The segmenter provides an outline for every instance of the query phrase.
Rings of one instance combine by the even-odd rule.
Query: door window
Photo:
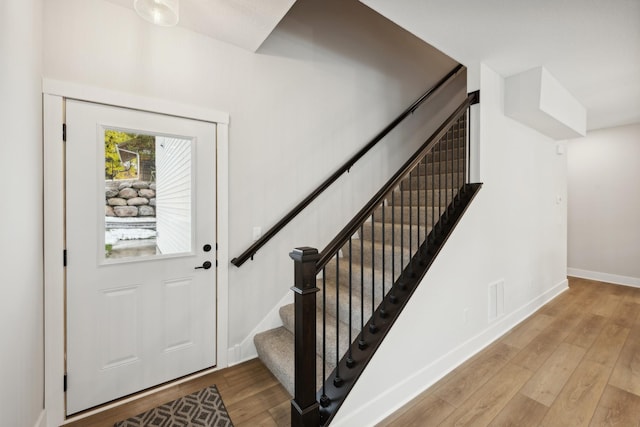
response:
[[[105,183],[104,260],[109,261],[163,255],[173,255],[192,252],[192,187],[192,140],[112,128],[104,128],[104,177]]]

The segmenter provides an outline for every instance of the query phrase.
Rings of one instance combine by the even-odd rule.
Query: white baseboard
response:
[[[43,409],[40,414],[35,424],[34,423],[34,427],[46,427],[46,409]]]
[[[366,426],[375,425],[402,407],[454,369],[489,345],[531,315],[542,306],[568,289],[568,280],[565,279],[552,288],[523,306],[491,323],[489,327],[418,371],[413,375],[398,383],[393,387],[381,393],[374,400],[341,418],[339,411],[332,423],[334,427],[359,425]]]
[[[272,309],[265,317],[248,335],[242,342],[228,349],[228,366],[232,366],[257,357],[257,351],[253,342],[253,338],[257,334],[283,325],[282,321],[279,314],[279,310],[282,306],[290,304],[294,302],[294,296],[293,292],[289,290],[286,294]]]
[[[570,276],[604,282],[640,288],[640,278],[631,277],[612,274],[592,271],[573,268],[568,267],[566,273]]]

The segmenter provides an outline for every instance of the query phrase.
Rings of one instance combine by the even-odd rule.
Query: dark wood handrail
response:
[[[316,264],[316,268],[317,272],[321,271],[328,262],[333,258],[338,251],[371,215],[376,208],[381,204],[388,193],[398,186],[400,182],[421,160],[436,142],[440,140],[451,126],[461,115],[466,113],[467,108],[474,103],[479,96],[475,93],[469,95],[457,108],[438,128],[427,140],[387,182],[373,197],[320,253],[320,257]]]
[[[240,255],[231,260],[232,264],[239,267],[254,256],[257,251],[263,246],[294,218],[342,175],[346,172],[350,170],[352,166],[380,141],[425,102],[430,96],[453,80],[456,75],[464,69],[463,65],[459,64],[405,110],[379,133],[366,145],[353,156],[288,213],[273,226],[259,239],[250,246]]]

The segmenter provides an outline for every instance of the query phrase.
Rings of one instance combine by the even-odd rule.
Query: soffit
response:
[[[540,66],[545,67],[587,110],[587,126],[589,130],[640,122],[640,1],[634,0],[535,0],[359,0],[455,59],[468,66],[482,62],[506,77]]]

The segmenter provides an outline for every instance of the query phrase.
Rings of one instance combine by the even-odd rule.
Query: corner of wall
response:
[[[228,349],[228,366],[233,366],[257,357],[257,351],[253,342],[254,335],[283,325],[279,313],[279,311],[282,306],[293,303],[293,292],[287,291],[286,295],[274,306],[264,318],[240,343],[233,346]]]

